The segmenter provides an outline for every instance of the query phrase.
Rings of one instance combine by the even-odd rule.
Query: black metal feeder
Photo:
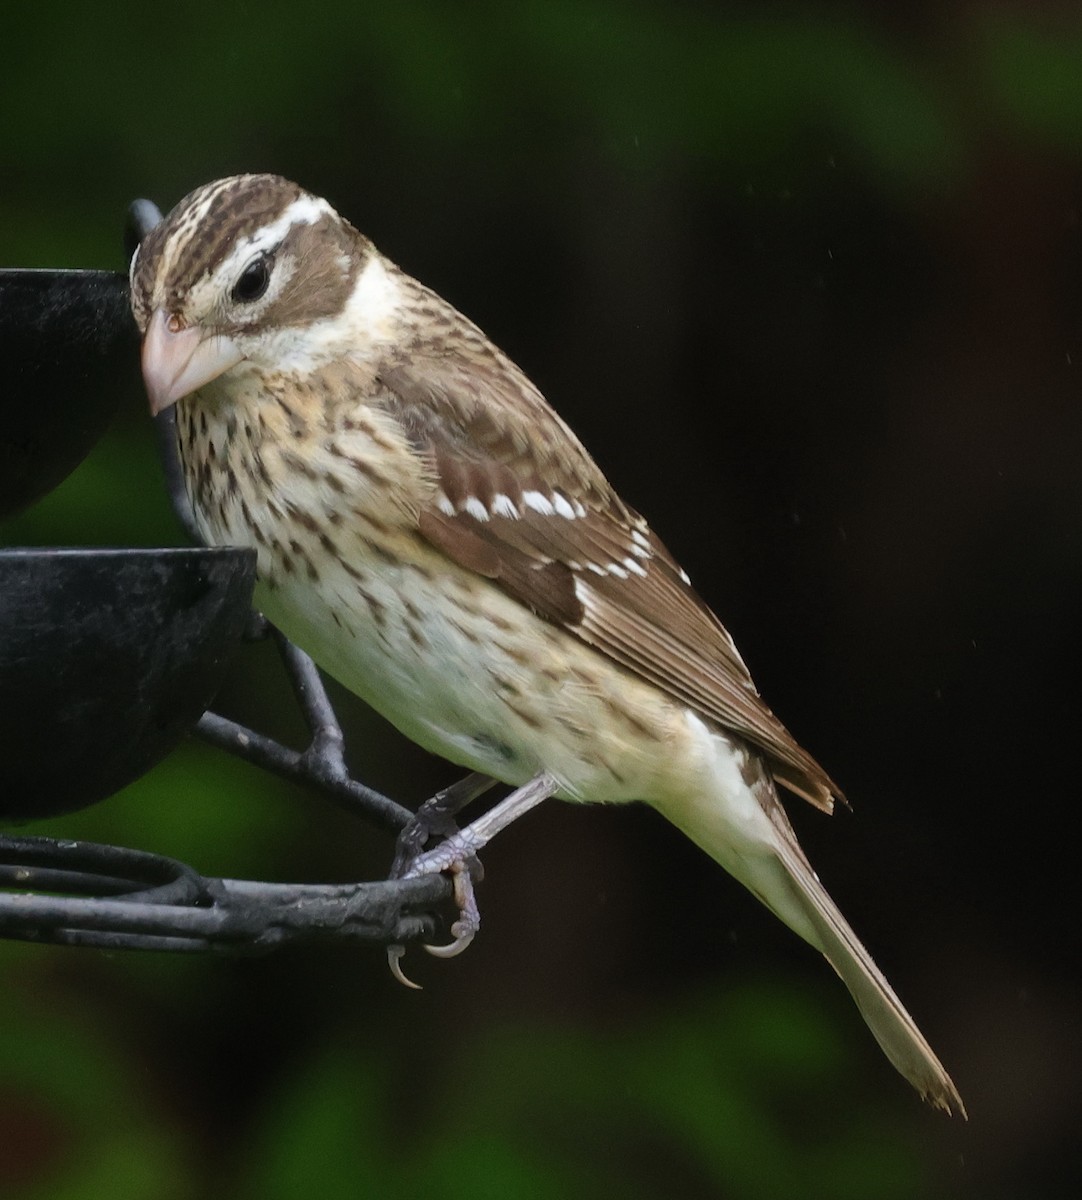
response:
[[[0,356],[8,382],[3,403],[3,429],[0,438],[0,518],[12,516],[52,490],[80,463],[98,441],[123,398],[139,395],[138,336],[128,308],[128,285],[125,276],[116,272],[64,270],[0,270]]]
[[[37,818],[93,805],[138,778],[169,753],[193,727],[216,694],[246,624],[254,581],[254,554],[244,549],[17,549],[0,552],[0,734],[0,818]]]
[[[190,733],[321,792],[340,805],[397,833],[410,826],[414,848],[421,835],[410,811],[351,778],[344,764],[341,732],[314,663],[250,610],[255,555],[245,549],[199,547],[188,549],[0,549],[0,825],[60,814],[96,803],[141,776]],[[379,883],[283,884],[204,878],[184,864],[145,851],[0,832],[0,937],[127,949],[252,951],[302,939],[336,936],[387,943],[433,938],[441,924],[436,912],[451,895],[451,881],[439,876]],[[89,453],[123,398],[141,397],[137,334],[129,312],[127,279],[109,271],[0,271],[0,354],[14,379],[0,424],[0,517],[22,510],[54,487]],[[310,746],[297,752],[207,710],[243,637],[263,636],[273,631],[312,735]],[[181,481],[167,412],[157,419],[167,486],[181,525],[198,540]],[[128,251],[161,219],[150,201],[136,201],[129,212]]]

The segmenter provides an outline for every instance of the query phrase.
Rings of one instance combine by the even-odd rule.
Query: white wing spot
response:
[[[623,566],[630,572],[641,577],[646,577],[647,573],[646,569],[642,567],[640,563],[633,558],[630,557],[623,560]]]
[[[488,509],[477,497],[472,496],[467,499],[465,506],[465,511],[479,521],[488,521],[490,515]]]
[[[640,529],[632,529],[631,534],[633,543],[632,552],[640,557],[651,557],[652,553],[648,539]]]
[[[491,506],[491,510],[494,515],[500,516],[512,519],[518,519],[520,515],[518,508],[514,503],[507,495],[500,493],[495,496]]]
[[[523,493],[523,503],[529,508],[543,516],[555,516],[555,510],[549,499],[540,492],[531,490]]]
[[[576,597],[582,605],[587,615],[594,615],[597,607],[593,592],[589,585],[580,577],[573,577],[573,585]]]
[[[687,586],[691,587],[691,580],[685,569],[679,568],[679,575],[682,580]]]
[[[576,518],[585,518],[587,514],[587,510],[581,501],[575,500],[573,504]]]
[[[456,515],[456,509],[448,497],[444,493],[440,492],[437,499],[437,508],[444,514],[452,517]]]
[[[621,579],[627,580],[629,576],[628,573],[620,564],[614,563],[609,563],[606,569],[607,573]]]
[[[571,520],[575,519],[576,515],[575,510],[566,498],[559,493],[553,493],[553,501],[556,514],[566,519]]]

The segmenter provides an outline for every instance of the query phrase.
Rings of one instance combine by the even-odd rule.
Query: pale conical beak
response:
[[[163,309],[154,312],[143,339],[142,350],[142,372],[151,410],[154,415],[216,378],[242,361],[244,356],[231,339],[223,335],[208,334],[197,326],[178,329],[171,328],[172,319]]]

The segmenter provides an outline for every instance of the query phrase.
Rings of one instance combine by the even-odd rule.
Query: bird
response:
[[[257,173],[227,177],[192,190],[144,238],[130,261],[130,305],[142,338],[142,372],[152,413],[175,406],[177,448],[196,522],[207,544],[251,547],[257,555],[257,603],[267,617],[327,671],[421,747],[514,789],[495,821],[482,817],[449,852],[428,851],[417,870],[454,870],[494,829],[550,795],[573,802],[644,802],[660,812],[827,960],[844,982],[888,1060],[934,1107],[966,1115],[960,1095],[938,1058],[811,868],[779,798],[779,786],[829,813],[842,792],[764,703],[733,640],[644,518],[621,499],[585,447],[520,368],[452,305],[394,264],[325,200],[279,175]]]

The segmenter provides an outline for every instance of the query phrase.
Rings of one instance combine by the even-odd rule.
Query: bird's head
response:
[[[132,258],[130,276],[132,312],[143,336],[142,367],[152,412],[157,413],[230,371],[249,369],[308,370],[341,354],[347,335],[341,319],[372,252],[371,245],[324,201],[278,175],[239,175],[208,184],[187,195],[143,241]]]

